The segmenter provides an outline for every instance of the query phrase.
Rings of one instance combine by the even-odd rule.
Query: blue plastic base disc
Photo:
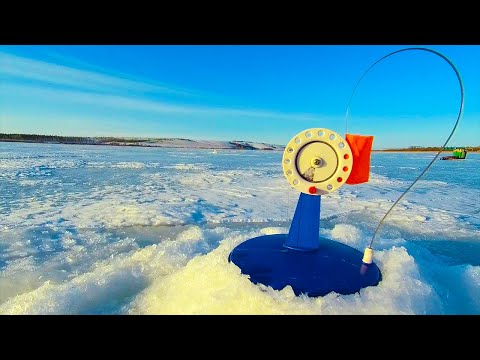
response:
[[[289,284],[296,295],[305,294],[311,297],[323,296],[331,292],[347,295],[355,293],[361,289],[370,286],[376,286],[381,280],[381,272],[375,263],[367,265],[362,263],[363,253],[351,247],[328,239],[320,238],[320,249],[312,251],[299,251],[288,249],[283,246],[286,240],[287,234],[278,234],[257,237],[246,241],[237,246],[229,255],[229,260],[239,267],[243,274],[250,275],[250,279],[254,284],[261,283],[279,291]]]

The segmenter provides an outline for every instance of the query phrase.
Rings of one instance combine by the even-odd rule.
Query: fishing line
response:
[[[458,80],[460,88],[461,102],[455,124],[450,134],[443,145],[432,160],[422,172],[415,180],[401,195],[395,202],[383,217],[379,223],[369,244],[368,248],[371,249],[374,241],[385,220],[394,208],[404,197],[418,181],[421,177],[425,175],[439,155],[445,148],[456,130],[463,112],[464,102],[464,86],[459,72],[454,64],[445,56],[439,52],[431,49],[420,47],[411,47],[398,50],[385,55],[374,63],[365,71],[356,84],[348,102],[346,113],[345,134],[348,132],[348,123],[351,103],[354,95],[361,81],[372,68],[385,59],[395,54],[408,51],[423,51],[431,53],[440,57],[448,63],[454,71]]]

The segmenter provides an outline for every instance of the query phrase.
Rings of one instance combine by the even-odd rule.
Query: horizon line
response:
[[[279,146],[286,147],[286,144],[276,144],[267,142],[247,140],[241,140],[237,139],[227,140],[194,139],[181,137],[153,137],[131,136],[86,136],[64,135],[37,134],[15,133],[4,133],[0,132],[0,143],[6,140],[1,138],[2,135],[6,135],[13,136],[11,135],[28,136],[38,136],[64,138],[91,139],[110,139],[133,140],[163,140],[167,139],[172,140],[184,140],[200,142],[203,141],[228,142],[236,142],[259,143],[267,145]],[[411,145],[407,147],[394,148],[372,149],[372,151],[395,150],[410,150],[415,151],[415,149],[437,149],[442,147],[440,146],[427,146]],[[448,145],[445,150],[458,147],[473,148],[480,148],[480,144],[478,145]],[[22,143],[22,140],[18,141]]]

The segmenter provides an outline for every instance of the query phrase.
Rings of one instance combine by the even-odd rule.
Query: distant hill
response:
[[[257,142],[233,140],[234,141],[222,141],[194,140],[182,138],[133,138],[111,137],[81,137],[59,136],[28,134],[8,134],[0,133],[0,142],[19,142],[42,143],[68,144],[89,145],[133,146],[148,147],[186,148],[209,149],[229,149],[252,150],[272,150],[283,151],[285,146]]]

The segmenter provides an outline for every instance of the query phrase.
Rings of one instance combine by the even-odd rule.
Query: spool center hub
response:
[[[311,162],[311,166],[317,168],[322,166],[324,162],[323,161],[322,159],[318,157],[313,157],[315,158],[312,158]]]

